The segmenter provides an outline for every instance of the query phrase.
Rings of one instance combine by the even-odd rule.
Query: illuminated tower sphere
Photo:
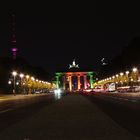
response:
[[[16,47],[11,49],[12,53],[13,59],[16,59],[17,55],[17,53],[18,49]]]
[[[15,16],[13,13],[12,18],[12,36],[11,41],[12,49],[11,47],[12,55],[13,59],[16,59],[17,55],[17,52],[18,50],[16,46],[16,41],[15,28]]]

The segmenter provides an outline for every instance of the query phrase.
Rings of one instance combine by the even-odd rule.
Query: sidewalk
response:
[[[109,117],[105,114],[103,112],[87,99],[81,95],[76,95],[73,94],[65,96],[63,98],[48,106],[39,111],[36,115],[28,118],[19,123],[12,126],[0,133],[0,140],[139,140],[139,138],[137,138],[131,134],[126,130],[122,128],[117,124]]]
[[[44,93],[40,94],[27,94],[29,95],[25,94],[16,94],[16,96],[15,96],[12,94],[0,94],[0,103],[5,101],[14,100],[18,100],[16,99],[20,100],[18,99],[24,99],[34,97],[47,95],[47,93],[42,94]]]

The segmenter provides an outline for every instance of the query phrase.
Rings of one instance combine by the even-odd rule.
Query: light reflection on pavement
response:
[[[4,95],[0,96],[0,114],[2,114],[16,109],[21,107],[28,106],[28,105],[36,103],[41,101],[45,101],[45,99],[53,98],[55,97],[51,94],[32,94],[30,95],[15,95],[17,96],[11,95]]]

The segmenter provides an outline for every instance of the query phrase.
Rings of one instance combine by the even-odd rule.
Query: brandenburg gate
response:
[[[56,83],[56,88],[63,88],[64,90],[75,91],[75,90],[78,91],[82,89],[93,88],[94,76],[95,73],[93,72],[89,72],[79,71],[79,66],[75,64],[75,59],[72,64],[72,65],[69,66],[69,71],[67,72],[59,72],[55,73]]]

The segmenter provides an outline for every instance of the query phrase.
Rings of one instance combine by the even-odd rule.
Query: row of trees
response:
[[[95,83],[95,87],[97,85],[105,85],[109,83],[115,83],[117,87],[126,86],[140,86],[140,74],[138,69],[137,68],[133,68],[133,69],[129,71],[121,72],[106,78],[98,81],[98,82]]]
[[[110,77],[110,76],[115,74],[113,73],[117,73],[121,71],[127,71],[127,70],[132,68],[133,67],[137,67],[139,70],[140,66],[140,54],[139,56],[140,48],[140,37],[137,37],[135,38],[130,42],[128,46],[124,47],[121,54],[117,56],[108,63],[108,65],[106,65],[102,66],[102,67],[99,73],[98,74],[99,79],[105,79],[106,77]]]
[[[21,70],[24,73],[29,73],[31,75],[35,75],[34,76],[39,78],[37,79],[42,79],[42,81],[49,81],[50,83],[51,79],[49,76],[50,75],[46,70],[41,67],[38,67],[30,65],[25,59],[18,57],[16,58],[18,59],[13,60],[12,58],[8,57],[0,57],[0,93],[11,93],[11,87],[8,85],[9,77],[11,78],[11,72],[14,70],[16,70],[20,72]],[[35,87],[36,83],[31,82],[29,78],[29,81],[27,81],[31,84],[27,84],[30,85],[31,87]],[[20,79],[20,77],[19,79],[17,75],[16,79],[18,83],[19,81],[19,85],[21,84]],[[41,82],[40,84],[37,85],[40,86],[41,86]],[[24,86],[28,83],[26,82],[26,84]],[[20,86],[15,86],[18,87]],[[29,76],[31,77],[33,76]],[[24,81],[23,83],[25,83]],[[20,89],[19,87],[18,89]],[[12,80],[11,81],[12,83]]]
[[[49,91],[50,89],[54,87],[55,86],[50,83],[51,82],[43,81],[42,81],[38,79],[36,79],[32,76],[25,74],[21,73],[17,73],[17,71],[13,71],[11,74],[11,75],[8,82],[9,85],[14,94],[19,93],[17,92],[26,94],[37,93],[45,93]]]

